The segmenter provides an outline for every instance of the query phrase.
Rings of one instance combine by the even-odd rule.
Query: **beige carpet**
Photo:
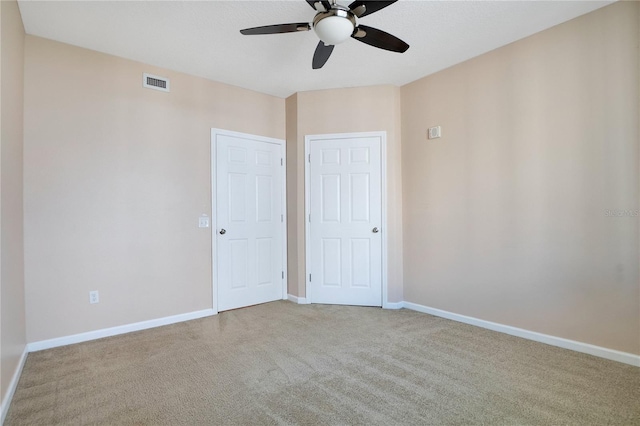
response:
[[[168,425],[332,424],[513,425],[527,424],[546,425],[573,424],[577,425],[640,424],[640,369],[407,310],[393,311],[370,308],[318,305],[297,305],[283,301],[222,313],[217,316],[110,338],[29,354],[5,425],[103,424]]]

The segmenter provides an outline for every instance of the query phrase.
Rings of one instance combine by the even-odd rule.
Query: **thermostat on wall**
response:
[[[437,127],[432,127],[428,129],[428,139],[433,139],[440,138],[441,136],[441,126],[435,126]]]

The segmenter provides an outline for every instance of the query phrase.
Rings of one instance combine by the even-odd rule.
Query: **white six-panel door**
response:
[[[381,136],[363,136],[321,139],[317,137],[307,140],[308,192],[308,251],[308,297],[312,303],[324,303],[375,306],[382,306],[382,231],[382,221]]]
[[[222,131],[214,132],[212,138],[215,151],[215,211],[213,235],[215,242],[214,277],[217,290],[217,311],[223,311],[263,303],[283,298],[284,272],[284,237],[283,184],[284,174],[282,144],[270,142],[267,138]]]

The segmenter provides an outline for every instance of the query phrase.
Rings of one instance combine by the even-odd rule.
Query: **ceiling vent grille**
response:
[[[143,87],[162,91],[169,92],[170,90],[170,82],[168,78],[158,76],[146,73],[143,73]]]

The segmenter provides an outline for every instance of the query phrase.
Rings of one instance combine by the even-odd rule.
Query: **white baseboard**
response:
[[[400,309],[404,307],[404,302],[383,302],[383,309],[392,309],[390,310]]]
[[[310,303],[307,298],[302,297],[298,297],[291,294],[288,294],[287,297],[288,300],[298,304],[310,304]]]
[[[25,346],[17,367],[15,370],[5,396],[2,400],[1,406],[1,410],[0,425],[4,424],[5,419],[8,412],[9,407],[18,384],[28,353],[28,348],[29,347]]]
[[[417,304],[409,302],[404,302],[404,307],[408,309],[468,324],[543,343],[554,346],[576,351],[611,360],[627,364],[640,367],[640,355],[633,354],[597,346],[590,344],[571,340],[501,324],[483,320]]]
[[[29,352],[33,352],[72,344],[94,340],[98,339],[152,328],[215,315],[217,313],[212,309],[207,309],[198,311],[166,317],[119,326],[88,332],[57,338],[29,343],[27,347]]]

